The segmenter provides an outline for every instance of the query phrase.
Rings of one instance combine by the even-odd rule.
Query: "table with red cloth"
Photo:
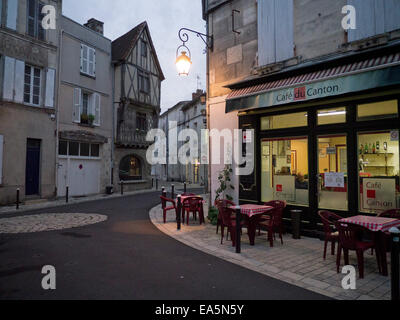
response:
[[[376,254],[379,255],[379,260],[381,261],[382,273],[384,276],[388,276],[387,264],[386,249],[386,234],[391,228],[400,226],[400,220],[396,219],[360,215],[356,216],[339,220],[339,222],[344,223],[352,224],[361,226],[369,230],[373,233],[374,239],[376,246]]]
[[[250,246],[254,246],[255,242],[256,228],[260,219],[261,215],[272,211],[274,208],[270,206],[260,205],[247,204],[245,205],[241,205],[240,208],[241,216],[242,214],[245,218],[247,223],[248,229],[248,235],[250,242]],[[237,207],[233,206],[229,208],[236,210]]]

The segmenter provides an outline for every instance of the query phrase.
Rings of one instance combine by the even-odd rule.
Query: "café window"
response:
[[[317,114],[318,124],[319,125],[337,124],[346,122],[346,109],[345,107],[342,107],[338,108],[334,108],[318,110]]]
[[[327,136],[318,136],[318,173],[319,171],[318,188],[319,209],[339,210],[348,211],[348,184],[347,155],[347,139],[346,135],[327,135]]]
[[[142,180],[142,178],[141,163],[139,159],[132,155],[130,155],[123,158],[120,163],[119,172],[119,176],[121,181],[138,180]]]
[[[361,133],[358,134],[359,172],[359,188],[360,192],[359,203],[360,212],[378,214],[388,210],[400,208],[399,166],[399,130],[389,130],[388,131]]]
[[[389,101],[385,101],[365,104],[357,105],[357,117],[358,121],[368,121],[381,119],[396,118],[398,115],[398,100],[391,100]]]
[[[261,118],[261,130],[281,129],[290,128],[300,127],[304,127],[308,126],[308,121],[307,112],[299,112],[301,113],[296,113],[280,115],[265,117]]]
[[[262,170],[261,175],[262,187],[262,201],[267,202],[273,200],[283,200],[290,204],[304,206],[308,206],[309,202],[309,180],[308,157],[308,141],[307,137],[298,137],[294,138],[270,139],[265,139],[261,141],[262,162]]]

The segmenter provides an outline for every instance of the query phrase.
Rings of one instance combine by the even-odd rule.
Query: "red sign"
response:
[[[376,199],[376,190],[367,190],[367,198],[372,199]]]
[[[294,91],[294,101],[302,100],[306,100],[306,88],[305,86],[303,87],[295,88]]]
[[[282,192],[283,190],[283,186],[281,185],[276,185],[276,191],[278,192]]]

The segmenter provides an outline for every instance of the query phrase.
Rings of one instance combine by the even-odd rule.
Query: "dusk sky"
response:
[[[181,43],[178,37],[179,28],[185,27],[205,33],[205,22],[202,18],[201,0],[112,0],[63,0],[63,14],[68,17],[82,24],[92,17],[104,22],[105,32],[106,37],[113,40],[124,34],[142,22],[147,21],[157,54],[166,79],[162,84],[162,92],[161,107],[163,112],[172,107],[181,100],[191,100],[191,93],[198,88],[197,76],[201,77],[199,88],[205,89],[206,81],[206,57],[204,53],[205,45],[195,34],[189,34],[190,38],[187,45],[191,51],[193,64],[189,77],[179,77],[175,68],[176,50]]]

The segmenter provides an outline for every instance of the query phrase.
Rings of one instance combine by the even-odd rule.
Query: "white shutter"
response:
[[[275,28],[276,50],[276,62],[283,61],[294,57],[294,11],[293,0],[275,0]]]
[[[276,51],[275,44],[276,46],[275,33],[275,0],[258,0],[258,48],[259,66],[267,65],[276,62]]]
[[[86,45],[82,45],[82,49],[81,60],[82,69],[81,71],[86,74],[88,73],[88,47]]]
[[[6,27],[11,29],[16,30],[17,23],[18,9],[18,0],[9,0],[7,3],[7,10],[6,23]]]
[[[23,103],[24,101],[24,85],[25,69],[25,65],[24,61],[16,60],[15,63],[15,78],[14,91],[15,89],[14,101],[19,103]]]
[[[5,100],[12,101],[14,98],[14,94],[15,72],[15,60],[16,59],[5,56],[4,59],[4,73],[3,94],[3,99]]]
[[[95,93],[94,96],[94,114],[95,116],[94,125],[99,126],[100,126],[101,116],[101,98],[99,94],[97,93]]]
[[[400,29],[400,20],[399,16],[400,8],[400,1],[398,0],[385,0],[383,4],[384,4],[384,8],[385,12],[384,17],[385,28],[385,32],[389,32],[398,29]]]
[[[94,76],[95,76],[95,64],[96,56],[95,49],[91,48],[88,48],[88,71],[89,75]]]
[[[3,167],[2,169],[3,163],[3,151],[4,139],[3,135],[0,135],[0,186],[2,183],[2,177]]]
[[[83,46],[81,43],[81,47],[80,62],[80,71],[83,72]]]
[[[46,79],[46,88],[45,93],[46,91],[45,98],[45,107],[50,108],[54,108],[54,103],[55,83],[55,69],[48,68],[50,69],[47,70]]]
[[[82,106],[81,89],[79,88],[74,88],[73,108],[73,121],[79,123],[80,123],[80,118]]]

